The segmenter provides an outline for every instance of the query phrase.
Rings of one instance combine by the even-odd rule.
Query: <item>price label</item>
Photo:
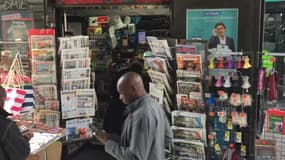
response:
[[[242,141],[242,133],[240,132],[236,132],[236,143],[241,143]]]

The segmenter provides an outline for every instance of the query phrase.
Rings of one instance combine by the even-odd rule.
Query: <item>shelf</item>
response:
[[[26,44],[30,42],[27,41],[13,42],[14,41],[0,41],[0,44]]]
[[[68,16],[91,16],[114,15],[120,15],[124,16],[129,15],[129,16],[134,15],[139,15],[143,16],[152,15],[165,15],[170,16],[171,13],[170,8],[144,9],[138,8],[140,9],[132,9],[128,8],[124,9],[98,9],[84,7],[82,8],[66,8],[66,10],[65,10]],[[63,7],[62,9],[64,9]]]

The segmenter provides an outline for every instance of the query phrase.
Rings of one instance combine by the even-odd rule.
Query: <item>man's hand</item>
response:
[[[29,131],[25,132],[23,135],[28,141],[33,137],[33,133]]]
[[[94,135],[99,141],[105,145],[109,139],[109,134],[104,131],[97,131],[95,135],[94,133]]]

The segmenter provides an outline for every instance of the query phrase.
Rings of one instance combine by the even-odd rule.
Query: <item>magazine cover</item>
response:
[[[55,77],[55,75],[56,70],[54,61],[32,61],[32,74],[40,75],[49,74],[54,74],[53,76]]]
[[[176,53],[176,59],[178,67],[178,70],[184,70],[191,73],[196,74],[201,74],[202,72],[202,66],[201,55],[191,54],[182,54],[178,53],[177,55]]]
[[[97,102],[96,101],[96,96],[95,89],[79,89],[81,90],[76,90],[77,94],[77,100],[78,106],[77,104],[78,110],[79,117],[80,116],[95,116],[95,107]]]
[[[89,127],[90,123],[91,125],[93,120],[92,118],[87,118],[83,119],[77,119],[67,120],[66,123],[66,139],[68,140],[72,140],[82,138],[88,138],[92,137],[92,131]]]
[[[62,91],[61,94],[61,108],[62,118],[65,119],[75,117],[79,114],[76,113],[78,113],[77,110],[77,106],[78,104],[76,91]]]
[[[63,69],[62,72],[62,79],[65,80],[84,80],[88,78],[90,78],[90,69],[89,67],[87,68],[83,68],[67,69]]]
[[[63,60],[62,63],[62,68],[65,69],[70,69],[81,68],[85,68],[90,67],[90,58],[82,58],[80,59],[71,59]]]
[[[155,71],[162,72],[160,73],[165,73],[167,75],[168,79],[170,79],[169,70],[168,72],[168,67],[169,65],[167,64],[167,60],[163,58],[159,57],[146,57],[145,60],[150,68]]]
[[[175,157],[178,157],[173,159],[182,160],[206,160],[205,151],[203,143],[199,142],[188,141],[184,140],[176,140],[176,138],[173,142],[174,148],[173,147]]]
[[[201,84],[200,82],[189,82],[181,81],[177,81],[177,92],[180,94],[190,94],[192,92],[199,92],[201,94],[202,91]]]
[[[154,39],[150,40],[148,38],[148,43],[151,49],[152,53],[154,56],[158,56],[172,59],[172,54],[171,56],[170,48],[168,44],[167,40],[156,40]]]
[[[151,97],[155,99],[158,103],[162,105],[163,103],[164,94],[164,90],[162,86],[158,84],[152,83],[150,81],[149,86],[149,93]]]
[[[151,70],[148,70],[147,72],[149,75],[153,83],[159,84],[163,84],[167,90],[168,92],[168,93],[172,94],[174,92],[171,86],[170,85],[169,81],[166,74],[164,73],[159,72]]]
[[[52,84],[56,84],[56,78],[55,74],[50,74],[38,75],[34,75],[33,73],[32,78],[33,85],[45,85]]]
[[[44,104],[46,100],[56,100],[57,98],[57,94],[56,85],[42,85],[38,86],[34,86],[34,89],[35,99],[37,103],[35,104]]]
[[[52,35],[31,35],[30,37],[31,49],[51,49],[55,48],[55,40],[54,35],[50,34]],[[30,33],[34,31],[32,30],[31,30]]]
[[[201,97],[201,93],[197,92],[194,93],[197,93],[196,97],[191,97],[186,94],[178,94],[176,95],[177,103],[178,110],[184,111],[193,112],[203,113],[205,108],[204,102],[202,98]]]
[[[62,84],[62,90],[71,90],[82,89],[86,89],[90,88],[90,78],[84,78],[86,79],[78,80],[63,80],[61,86]]]
[[[31,52],[32,60],[37,61],[54,61],[55,59],[55,50],[53,49],[32,49]]]
[[[209,49],[221,47],[230,49],[231,51],[235,52],[238,47],[238,18],[239,14],[237,8],[228,8],[226,9],[187,9],[186,14],[186,39],[188,40],[197,39],[208,40],[208,47]],[[220,41],[220,39],[224,39],[226,41]]]
[[[196,46],[194,45],[176,45],[176,54],[199,54],[199,53]]]
[[[173,132],[173,137],[176,139],[181,139],[198,141],[202,142],[205,146],[207,144],[206,141],[206,137],[207,139],[206,134],[207,136],[206,131],[206,129],[189,128],[180,127],[172,126],[171,128]]]
[[[85,58],[89,58],[89,48],[74,48],[72,49],[62,49],[61,52],[61,61],[69,59],[76,59]]]
[[[172,124],[175,126],[180,127],[197,128],[205,128],[206,120],[206,116],[205,114],[197,113],[188,112],[182,111],[173,111],[172,114]]]

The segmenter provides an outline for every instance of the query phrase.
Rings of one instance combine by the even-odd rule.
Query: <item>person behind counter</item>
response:
[[[7,118],[10,114],[4,110],[4,105],[6,97],[7,96],[5,90],[1,85],[0,88],[0,138],[0,160],[24,160],[28,157],[30,153],[30,148],[29,141],[32,137],[34,135],[30,132],[25,132],[25,134],[21,134],[19,129],[16,123],[13,121]]]

